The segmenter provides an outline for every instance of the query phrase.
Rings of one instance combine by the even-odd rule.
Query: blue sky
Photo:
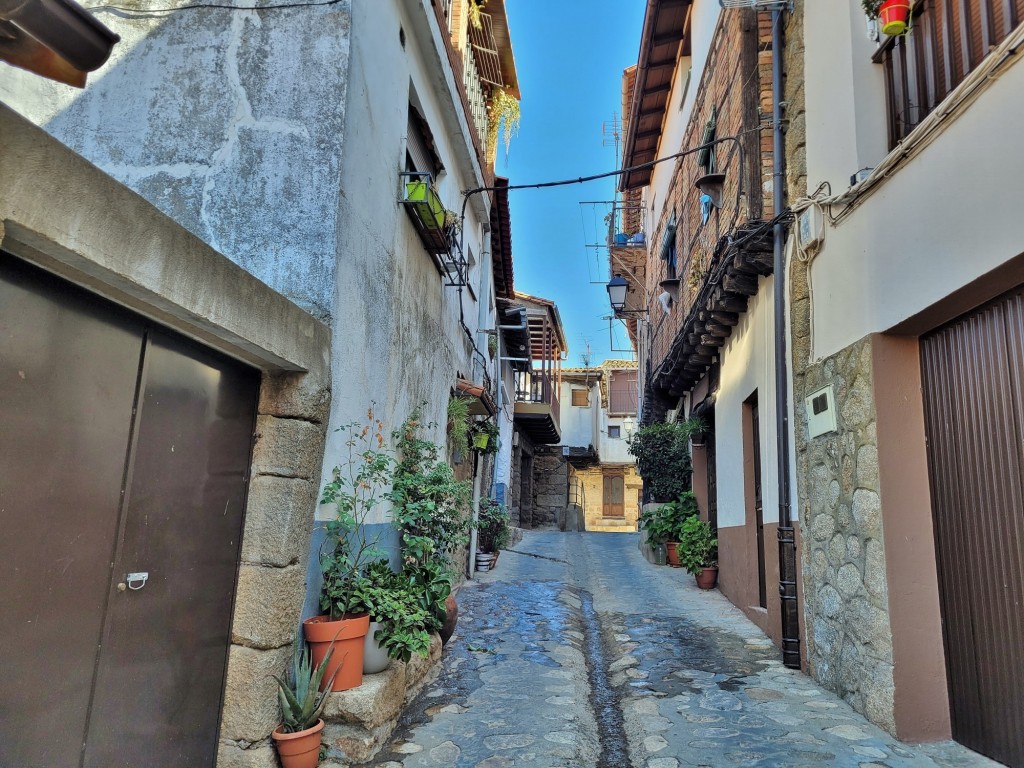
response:
[[[497,174],[508,176],[512,185],[580,177],[613,170],[617,165],[613,146],[603,146],[602,125],[620,111],[622,69],[636,63],[645,3],[640,0],[520,0],[506,3],[521,93],[522,124],[505,160],[504,145],[499,145]],[[606,209],[580,205],[581,201],[612,200],[616,180],[605,180],[550,189],[510,192],[515,289],[557,302],[571,351],[565,365],[577,366],[587,338],[595,366],[606,359],[630,358],[629,352],[611,352],[607,316],[610,310],[604,285],[591,285],[591,280],[607,281],[607,254],[602,250],[600,270],[595,262],[595,252],[584,245],[595,242]],[[619,323],[616,347],[628,347],[628,340]]]

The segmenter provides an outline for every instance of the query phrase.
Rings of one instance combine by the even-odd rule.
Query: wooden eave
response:
[[[514,274],[508,194],[508,178],[495,177],[494,184],[493,200],[490,213],[490,219],[492,234],[492,269],[495,286],[496,296],[500,298],[514,299]],[[508,324],[502,317],[499,324]]]
[[[568,349],[558,309],[555,302],[516,291],[515,295],[520,304],[527,306],[531,338],[531,357],[536,360],[551,359],[559,359]],[[546,334],[549,328],[554,338],[550,344],[546,340]]]
[[[641,38],[641,44],[627,118],[622,167],[627,168],[655,160],[663,129],[665,114],[671,93],[673,78],[679,57],[690,55],[689,25],[691,0],[649,0]],[[621,175],[620,186],[622,191],[643,187],[649,183],[653,168],[645,168]]]
[[[517,100],[521,99],[510,33],[505,6],[505,0],[489,0],[486,6],[490,29],[489,32],[494,51],[496,52],[500,68],[501,87]]]
[[[758,292],[758,281],[761,276],[771,275],[774,267],[772,230],[761,221],[751,221],[719,240],[713,255],[709,278],[705,282],[674,339],[668,353],[653,373],[650,385],[657,397],[648,397],[645,402],[642,422],[647,424],[662,420],[667,409],[666,403],[676,400],[698,383],[730,336],[741,315],[746,311],[748,299]]]

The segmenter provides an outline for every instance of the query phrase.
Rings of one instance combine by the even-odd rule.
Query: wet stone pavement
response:
[[[650,565],[638,553],[636,534],[579,534],[529,531],[515,550],[502,553],[497,568],[466,584],[459,592],[460,615],[457,633],[445,650],[440,675],[409,708],[392,739],[371,765],[387,768],[429,768],[439,766],[475,768],[681,768],[689,766],[840,766],[854,768],[962,768],[998,765],[952,742],[911,746],[900,743],[799,672],[784,668],[772,643],[717,591],[701,592],[683,571]]]

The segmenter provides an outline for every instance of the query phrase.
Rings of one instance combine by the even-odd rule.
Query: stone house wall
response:
[[[544,446],[537,449],[534,460],[533,473],[533,511],[529,527],[536,528],[558,525],[568,503],[568,464],[562,454],[561,446]]]

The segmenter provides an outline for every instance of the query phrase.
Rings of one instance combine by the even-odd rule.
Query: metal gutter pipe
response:
[[[774,228],[774,301],[776,440],[778,468],[779,523],[778,532],[783,663],[787,668],[800,669],[800,642],[797,585],[795,533],[791,514],[788,376],[786,333],[785,226],[777,220],[785,209],[784,175],[785,171],[783,117],[783,71],[782,60],[784,41],[781,8],[772,11],[772,87],[773,109],[773,211],[776,221]]]

